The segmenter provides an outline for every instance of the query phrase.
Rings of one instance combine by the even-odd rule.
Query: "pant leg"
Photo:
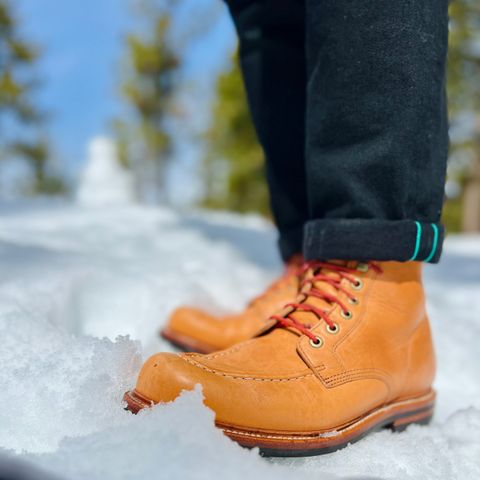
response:
[[[304,0],[229,0],[228,2],[240,40],[240,61],[252,116],[259,140],[264,150],[266,158],[267,174],[272,210],[279,232],[279,247],[284,260],[303,250],[303,227],[308,218],[308,210],[305,177],[305,97],[306,85]]]
[[[359,2],[351,0],[307,0],[307,53],[308,75],[306,141],[307,184],[311,219],[305,227],[304,252],[307,258],[405,261],[410,260],[438,262],[445,232],[439,222],[443,203],[448,141],[445,90],[445,70],[448,30],[448,0],[408,0],[396,1],[374,0]]]

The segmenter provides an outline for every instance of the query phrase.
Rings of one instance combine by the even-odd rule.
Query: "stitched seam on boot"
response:
[[[328,366],[324,363],[319,365],[315,365],[310,356],[309,352],[303,346],[300,339],[298,348],[301,352],[308,360],[318,379],[326,386],[328,386],[328,381],[329,377],[322,375],[322,371],[328,369]],[[334,358],[340,367],[346,370],[336,375],[344,375],[348,372],[343,361],[343,360],[337,351],[337,346],[341,345],[352,333],[356,331],[361,322],[361,321],[356,324],[340,339],[332,345],[331,354]],[[363,302],[367,302],[371,292],[371,285],[369,287]],[[376,273],[370,277],[370,281],[375,281],[379,275]],[[312,330],[316,333],[315,329],[322,325],[322,322],[318,322]],[[366,308],[362,307],[361,319],[364,317]],[[339,306],[337,305],[329,312],[331,313],[335,312]]]
[[[330,377],[324,381],[328,387],[333,388],[353,381],[366,380],[377,380],[381,382],[386,387],[387,391],[387,397],[391,395],[391,388],[388,382],[388,380],[390,377],[383,372],[379,370],[371,369],[370,371],[366,370],[361,371],[361,370],[356,373],[347,372],[341,375],[336,375],[337,378]],[[334,378],[331,381],[330,378]]]
[[[412,366],[412,355],[413,343],[412,341],[415,335],[419,332],[420,328],[425,328],[424,322],[428,322],[425,324],[430,331],[429,317],[425,305],[424,311],[424,315],[418,324],[412,332],[409,340],[408,351],[408,362],[404,378],[403,378],[401,387],[399,389],[400,391],[404,391],[409,378],[409,373]],[[434,363],[435,361],[435,355],[434,357]],[[431,339],[431,332],[430,337]]]
[[[240,343],[240,344],[217,353],[204,355],[206,354],[189,354],[188,357],[190,358],[194,358],[192,357],[198,358],[198,357],[211,359],[216,358],[227,355],[231,353],[233,353],[241,349],[244,343]]]
[[[228,374],[217,370],[212,369],[201,364],[193,360],[191,360],[185,357],[180,357],[185,361],[190,364],[196,367],[219,376],[221,376],[241,380],[249,380],[269,382],[285,382],[297,380],[304,378],[315,375],[311,372],[306,374],[293,377],[279,378],[272,378],[245,376],[236,375],[232,374]]]
[[[355,369],[351,370],[330,376],[325,378],[326,381],[333,381],[342,377],[353,376],[357,376],[363,373],[374,373],[379,375],[385,378],[389,378],[390,376],[388,373],[380,369],[372,368],[364,368],[362,369]]]
[[[352,328],[333,345],[332,350],[339,362],[345,370],[347,370],[345,366],[344,362],[341,356],[336,350],[355,332],[359,329],[363,322],[365,316],[368,309],[368,302],[371,295],[372,289],[375,285],[368,285],[368,290],[364,296],[362,302],[364,304],[360,315],[360,320],[357,320],[352,326]],[[370,278],[370,282],[376,282],[378,278],[379,274],[375,272]]]

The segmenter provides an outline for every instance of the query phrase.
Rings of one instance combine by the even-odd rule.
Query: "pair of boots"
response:
[[[202,353],[156,354],[147,361],[140,372],[136,387],[124,396],[130,410],[136,412],[155,403],[172,401],[184,390],[192,390],[197,383],[202,385],[206,403],[216,414],[216,424],[228,436],[247,447],[259,447],[264,455],[287,456],[311,455],[333,451],[364,436],[368,432],[384,427],[402,429],[412,423],[426,423],[432,417],[435,395],[431,387],[435,370],[433,349],[421,277],[421,262],[308,262],[301,265],[295,257],[287,267],[285,274],[260,297],[253,301],[243,314],[217,319],[199,311],[184,308],[175,312],[163,333],[166,338],[184,348]]]

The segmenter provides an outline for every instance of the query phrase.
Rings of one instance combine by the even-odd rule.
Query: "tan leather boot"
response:
[[[209,353],[227,348],[235,344],[253,337],[264,324],[269,315],[282,308],[286,302],[293,300],[298,292],[299,284],[298,275],[304,259],[300,254],[291,258],[286,264],[284,274],[270,285],[262,294],[251,301],[242,313],[219,317],[209,314],[203,310],[191,307],[180,307],[174,311],[164,329],[160,332],[161,336],[176,346],[186,351],[192,351],[202,353]]]
[[[425,306],[420,263],[325,263],[315,262],[303,281],[302,294],[255,337],[223,351],[211,355],[161,353],[153,356],[143,366],[135,389],[124,396],[129,409],[135,412],[154,403],[173,401],[182,390],[192,390],[197,383],[202,385],[206,405],[216,412],[216,425],[228,436],[247,447],[259,446],[264,455],[298,456],[329,452],[361,438],[368,432],[384,427],[401,429],[412,423],[427,423],[432,416],[435,394],[431,387],[435,369],[433,348]]]

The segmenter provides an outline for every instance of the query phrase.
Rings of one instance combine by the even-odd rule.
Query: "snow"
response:
[[[295,478],[473,479],[480,478],[480,385],[478,380],[480,324],[480,236],[453,236],[448,238],[442,264],[425,268],[430,309],[437,350],[439,372],[436,383],[439,396],[434,423],[428,427],[411,426],[405,433],[378,432],[336,453],[313,458],[268,460],[235,444],[213,427],[213,413],[202,405],[201,391],[186,393],[173,404],[158,406],[135,417],[122,409],[122,393],[134,383],[143,358],[158,350],[172,350],[156,333],[175,306],[188,302],[216,311],[238,310],[281,270],[271,226],[257,217],[205,212],[177,212],[167,209],[130,205],[49,204],[45,203],[0,205],[0,385],[3,407],[0,411],[0,478],[3,465],[19,462],[27,469],[34,468],[64,480],[90,479],[185,478],[272,479]],[[37,472],[31,478],[42,478]]]

